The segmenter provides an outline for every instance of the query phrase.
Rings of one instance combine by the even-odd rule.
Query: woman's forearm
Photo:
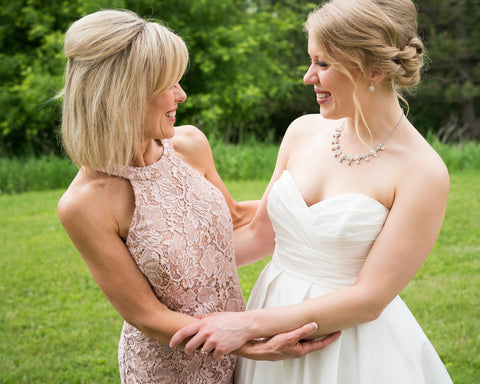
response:
[[[171,338],[171,345],[177,345],[187,338],[192,337],[185,345],[185,351],[190,352],[202,346],[208,350],[214,350],[217,357],[235,351],[251,340],[266,338],[294,330],[308,323],[314,322],[318,323],[318,329],[311,337],[321,337],[329,335],[337,331],[375,319],[383,308],[379,300],[370,298],[358,288],[353,286],[296,304],[288,306],[250,310],[238,313],[218,313],[203,319],[182,329]]]
[[[234,231],[235,255],[237,268],[239,267],[250,264],[269,256],[273,253],[275,243],[273,231],[270,227],[257,227],[258,223],[254,221],[249,224]]]
[[[132,316],[130,321],[126,319],[125,320],[146,335],[160,342],[168,344],[172,335],[180,329],[198,320],[198,319],[179,312],[172,311],[165,307],[140,316]]]

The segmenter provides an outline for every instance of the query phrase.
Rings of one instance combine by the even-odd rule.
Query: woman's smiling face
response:
[[[313,39],[309,36],[308,43],[308,51],[311,61],[311,63],[303,79],[306,84],[314,86],[314,90],[317,96],[317,101],[320,106],[320,111],[323,117],[330,119],[337,119],[353,116],[355,110],[353,96],[354,86],[348,76],[334,67],[319,49]]]
[[[169,89],[155,96],[150,102],[147,109],[146,121],[145,138],[146,140],[153,139],[161,139],[173,137],[175,132],[174,127],[176,119],[176,112],[179,103],[183,103],[186,99],[186,94],[178,83]]]

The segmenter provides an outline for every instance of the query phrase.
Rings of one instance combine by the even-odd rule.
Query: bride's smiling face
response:
[[[330,119],[338,119],[352,116],[355,110],[353,99],[354,86],[348,76],[333,66],[322,52],[318,48],[313,38],[309,37],[308,42],[308,53],[311,59],[311,63],[303,79],[306,84],[314,86],[317,102],[320,106],[320,111],[323,117]]]

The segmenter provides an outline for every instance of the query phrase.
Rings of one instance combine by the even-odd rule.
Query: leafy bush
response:
[[[480,170],[480,143],[472,141],[465,142],[455,145],[444,143],[434,137],[431,141],[431,144],[443,159],[450,171],[475,170]]]
[[[77,172],[77,168],[68,160],[52,155],[36,158],[31,157],[10,159],[0,158],[0,194],[11,193],[19,193],[29,191],[49,190],[67,187]]]
[[[59,105],[51,100],[62,88],[65,58],[62,52],[64,32],[73,21],[89,13],[106,8],[127,8],[144,17],[160,20],[180,34],[186,41],[191,54],[190,65],[182,83],[189,96],[179,115],[180,124],[195,124],[208,134],[215,134],[233,142],[242,141],[253,132],[258,139],[269,137],[277,129],[280,133],[292,119],[306,111],[300,102],[306,91],[301,79],[304,63],[301,58],[305,57],[306,47],[302,26],[305,16],[315,5],[311,3],[287,1],[283,4],[269,5],[267,1],[258,4],[236,0],[182,0],[157,2],[153,8],[150,0],[74,0],[62,3],[33,0],[27,2],[12,2],[0,8],[0,115],[0,155],[7,156],[40,155],[61,152],[56,140],[60,121]],[[308,92],[310,108],[315,108],[312,92]]]
[[[57,103],[51,101],[61,88],[65,59],[62,53],[64,32],[73,21],[89,13],[106,8],[128,8],[143,16],[162,20],[186,40],[191,56],[190,65],[182,83],[189,97],[177,115],[181,124],[195,124],[209,135],[215,135],[229,142],[238,143],[247,142],[252,134],[261,141],[270,138],[279,139],[290,122],[301,114],[318,111],[312,89],[303,84],[302,77],[307,67],[306,41],[302,27],[307,15],[319,3],[308,0],[257,1],[229,0],[166,0],[153,3],[149,0],[73,0],[66,2],[31,0],[7,2],[0,7],[0,156],[42,155],[61,152],[56,139],[60,122],[60,111]],[[423,134],[441,131],[454,120],[455,135],[449,135],[451,142],[479,138],[480,75],[479,58],[480,11],[474,0],[461,1],[452,9],[446,1],[426,0],[418,3],[420,16],[419,23],[431,59],[417,93],[409,97],[412,119]]]

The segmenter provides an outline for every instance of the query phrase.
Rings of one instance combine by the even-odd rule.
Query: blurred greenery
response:
[[[48,155],[38,158],[31,157],[0,158],[0,194],[67,188],[78,170],[68,159],[52,155]],[[271,143],[262,143],[251,140],[247,143],[241,145],[228,143],[218,139],[212,138],[210,142],[216,165],[217,171],[224,180],[270,180],[276,161],[279,145]],[[435,136],[429,135],[429,141],[445,162],[451,173],[466,170],[473,170],[480,171],[480,142],[466,142],[459,144],[447,144],[442,142]]]
[[[60,121],[59,102],[51,100],[62,87],[65,59],[62,52],[64,32],[73,21],[89,13],[106,8],[128,8],[144,17],[159,19],[179,33],[187,42],[191,55],[190,67],[181,83],[190,97],[178,112],[179,124],[195,124],[208,134],[230,143],[255,141],[278,142],[290,122],[302,114],[318,111],[312,89],[303,84],[302,77],[307,67],[306,41],[303,26],[306,16],[319,3],[306,0],[72,0],[20,0],[16,1],[0,0],[0,156],[37,156],[62,153],[57,138]],[[411,106],[410,117],[422,134],[433,133],[443,141],[475,140],[479,138],[480,68],[480,7],[477,0],[418,0],[420,33],[425,39],[430,60],[423,81],[417,92],[407,96]]]

